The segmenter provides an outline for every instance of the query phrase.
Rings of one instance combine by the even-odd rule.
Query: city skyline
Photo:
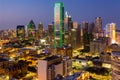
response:
[[[119,6],[120,1],[118,0],[103,0],[97,1],[99,0],[95,0],[87,1],[89,0],[71,1],[60,0],[52,1],[48,0],[42,1],[24,0],[16,1],[18,0],[10,0],[12,1],[6,0],[0,0],[0,30],[3,29],[15,29],[17,25],[27,25],[31,19],[35,22],[36,27],[38,26],[39,22],[42,22],[44,27],[48,27],[46,26],[54,21],[54,9],[53,9],[55,1],[56,2],[62,2],[64,3],[65,11],[68,11],[68,15],[69,13],[72,17],[73,21],[76,21],[80,23],[84,21],[93,22],[95,22],[95,17],[102,17],[103,21],[103,26],[104,28],[107,23],[115,22],[113,23],[117,23],[117,27],[119,27],[120,23],[120,10],[119,12],[120,4]]]

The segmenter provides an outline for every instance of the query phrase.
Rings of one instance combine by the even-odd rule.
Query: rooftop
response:
[[[50,57],[47,57],[43,60],[51,61],[49,60],[53,60],[61,57],[57,56],[54,55]]]

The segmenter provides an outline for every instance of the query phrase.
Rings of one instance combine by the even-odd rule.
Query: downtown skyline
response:
[[[15,0],[0,0],[0,30],[3,29],[15,29],[17,25],[23,24],[21,25],[27,25],[31,19],[35,22],[36,27],[37,27],[39,22],[42,22],[44,26],[44,27],[48,27],[46,26],[54,21],[54,9],[53,9],[55,1],[56,2],[62,2],[64,3],[65,11],[67,11],[72,17],[73,21],[76,21],[80,23],[84,21],[90,22],[94,22],[95,21],[95,17],[102,17],[103,21],[103,26],[104,28],[106,24],[109,23],[113,22],[117,24],[117,28],[118,27],[120,26],[120,10],[119,12],[120,4],[119,6],[120,1],[118,0],[89,0],[91,1],[86,0],[72,1],[74,0],[69,1],[63,0],[57,0],[53,1],[48,0],[40,1],[42,0],[37,1],[31,0],[19,0],[21,1]]]

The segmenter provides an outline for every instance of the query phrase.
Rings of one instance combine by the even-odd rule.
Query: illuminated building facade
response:
[[[65,32],[69,32],[72,28],[72,19],[70,15],[69,16],[67,12],[65,13],[64,24],[65,28]]]
[[[70,37],[71,29],[73,28],[73,24],[72,19],[70,15],[69,16],[67,12],[65,13],[64,24],[65,31],[64,38],[64,44],[66,45],[70,44]]]
[[[111,43],[116,43],[116,24],[114,23],[109,23],[111,24],[107,24],[106,27],[106,37],[109,37],[111,39]]]
[[[102,31],[102,18],[100,17],[96,17],[95,21],[95,25],[98,32]]]
[[[40,22],[38,25],[38,37],[41,38],[43,37],[43,24]]]
[[[33,20],[31,20],[28,25],[27,27],[28,31],[28,38],[31,39],[35,39],[36,34],[35,30],[36,32],[36,28],[34,23]]]
[[[59,3],[55,3],[54,10],[54,47],[60,46],[61,48],[63,46],[64,40],[64,7],[62,2],[57,2]]]
[[[94,38],[96,39],[100,37],[103,37],[104,32],[103,34],[102,23],[102,18],[100,17],[96,17],[95,22],[95,31]]]
[[[95,55],[99,55],[99,53],[104,52],[107,42],[103,40],[98,39],[98,40],[91,41],[90,44],[90,52],[94,54]]]
[[[73,38],[74,36],[75,35],[75,39],[73,39],[77,42],[74,44],[76,44],[74,48],[79,48],[80,46],[80,26],[78,22],[73,22],[73,28],[72,32],[73,31],[73,36],[71,31],[71,36],[72,34],[71,38]],[[73,43],[75,42],[70,42]],[[75,31],[74,30],[75,28]],[[75,34],[74,33],[75,32]]]
[[[47,32],[49,39],[48,43],[52,46],[54,46],[54,25],[53,24],[49,24],[48,27],[48,32]]]
[[[43,60],[38,60],[38,80],[58,80],[54,78],[58,77],[56,76],[58,75],[67,76],[71,73],[72,69],[72,60],[68,58],[70,57],[66,57],[62,58],[61,56],[56,56],[58,55],[54,56],[48,57]]]
[[[113,60],[111,62],[112,68],[111,71],[112,69],[111,74],[112,80],[120,80],[120,51],[113,51],[112,54],[111,59]]]
[[[18,25],[16,29],[18,39],[19,38],[20,39],[24,39],[25,37],[25,26],[23,25]]]
[[[48,35],[51,37],[55,36],[54,35],[54,25],[53,24],[49,24],[48,27]]]
[[[120,30],[116,30],[116,43],[119,44],[120,44]]]

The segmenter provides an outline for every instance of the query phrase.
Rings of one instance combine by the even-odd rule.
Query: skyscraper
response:
[[[64,44],[66,45],[70,44],[70,37],[71,29],[73,28],[73,24],[71,16],[66,12],[65,14],[64,23],[64,29],[65,27],[64,32]]]
[[[96,29],[98,33],[101,31],[102,31],[102,18],[100,17],[96,17],[95,22]]]
[[[72,19],[70,15],[66,12],[65,15],[64,22],[65,32],[69,32],[72,28]]]
[[[85,34],[88,33],[88,22],[82,22],[83,33]]]
[[[16,29],[18,39],[19,38],[20,39],[24,39],[25,37],[25,26],[23,25],[18,25]]]
[[[41,38],[43,37],[43,24],[40,22],[38,25],[38,37]]]
[[[28,38],[31,39],[35,39],[36,33],[35,32],[36,28],[34,23],[33,20],[31,20],[28,25],[27,27],[28,31]]]
[[[104,33],[104,32],[102,28],[102,18],[100,17],[96,17],[95,22],[95,31],[94,38],[96,39],[100,37],[103,37]]]
[[[63,46],[64,40],[64,7],[62,2],[57,2],[59,3],[55,3],[54,8],[54,47],[60,46],[61,48]]]
[[[109,37],[111,41],[111,43],[115,43],[116,41],[116,24],[114,23],[109,23],[111,24],[107,24],[106,27],[106,37]]]

